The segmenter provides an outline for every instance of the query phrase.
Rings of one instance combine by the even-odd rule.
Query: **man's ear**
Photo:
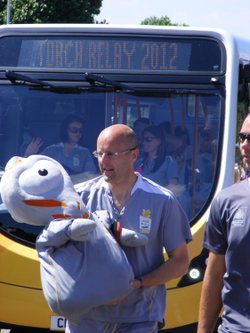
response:
[[[134,162],[136,161],[139,155],[139,149],[137,148],[134,150],[133,150],[131,155]]]

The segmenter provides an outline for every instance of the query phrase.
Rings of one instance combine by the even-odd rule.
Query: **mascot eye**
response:
[[[26,169],[22,171],[19,177],[18,181],[20,189],[27,194],[33,195],[37,195],[41,196],[43,195],[47,195],[48,191],[52,195],[57,195],[62,189],[64,182],[64,177],[60,169],[57,164],[51,161],[39,158],[34,164],[34,160],[28,158],[26,162]]]
[[[38,172],[39,175],[42,176],[47,176],[48,175],[48,171],[45,169],[39,169]]]

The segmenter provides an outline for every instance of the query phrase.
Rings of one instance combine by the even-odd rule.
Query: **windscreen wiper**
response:
[[[24,83],[32,83],[41,86],[45,87],[49,87],[54,88],[55,86],[51,84],[44,81],[33,78],[29,76],[24,75],[16,72],[7,70],[5,73],[6,77],[13,83],[16,83],[17,81],[21,81]]]
[[[30,76],[7,70],[5,73],[6,78],[7,78],[14,84],[23,84],[27,85],[27,84],[31,85],[31,89],[42,90],[58,93],[81,93],[85,91],[98,91],[102,92],[107,90],[114,91],[133,92],[133,90],[128,86],[124,84],[114,81],[108,79],[98,75],[93,74],[85,73],[85,81],[89,83],[91,87],[81,86],[75,86],[69,85],[71,86],[56,85]]]
[[[80,87],[72,86],[58,86],[32,77],[11,71],[7,70],[5,73],[7,79],[8,78],[13,84],[17,83],[22,84],[28,84],[26,83],[32,84],[32,88],[34,89],[38,89],[47,90],[58,93],[81,93],[82,91]]]
[[[113,87],[115,91],[120,91],[129,93],[134,92],[134,89],[127,85],[116,81],[111,80],[101,75],[98,75],[86,72],[84,75],[84,79],[88,82],[93,85],[100,84],[103,86],[107,87]]]

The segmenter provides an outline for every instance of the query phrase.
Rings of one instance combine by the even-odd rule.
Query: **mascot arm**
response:
[[[91,220],[82,218],[78,218],[74,219],[68,219],[52,220],[44,229],[38,237],[36,241],[37,248],[41,248],[48,247],[57,248],[66,244],[69,240],[78,241],[85,241],[89,239],[89,234],[96,226],[95,222]]]
[[[78,241],[85,241],[89,239],[90,232],[96,227],[96,223],[92,220],[84,218],[77,218],[72,221],[68,228],[67,234],[71,240]]]
[[[100,211],[95,211],[92,215],[94,220],[98,223],[102,223],[105,227],[109,229],[114,237],[118,243],[124,246],[132,247],[136,247],[145,246],[148,242],[148,237],[145,235],[141,233],[125,228],[121,227],[121,225],[119,221],[111,218],[108,212],[103,210],[98,210]]]

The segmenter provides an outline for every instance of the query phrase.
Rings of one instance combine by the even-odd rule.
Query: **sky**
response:
[[[191,27],[215,27],[224,29],[238,36],[241,36],[250,39],[250,29],[249,25],[250,17],[250,0],[103,0],[100,15],[95,16],[95,20],[101,21],[106,20],[110,24],[134,25],[139,24],[145,19],[154,16],[159,18],[162,16],[168,16],[172,23],[176,23],[181,24],[185,23]]]

